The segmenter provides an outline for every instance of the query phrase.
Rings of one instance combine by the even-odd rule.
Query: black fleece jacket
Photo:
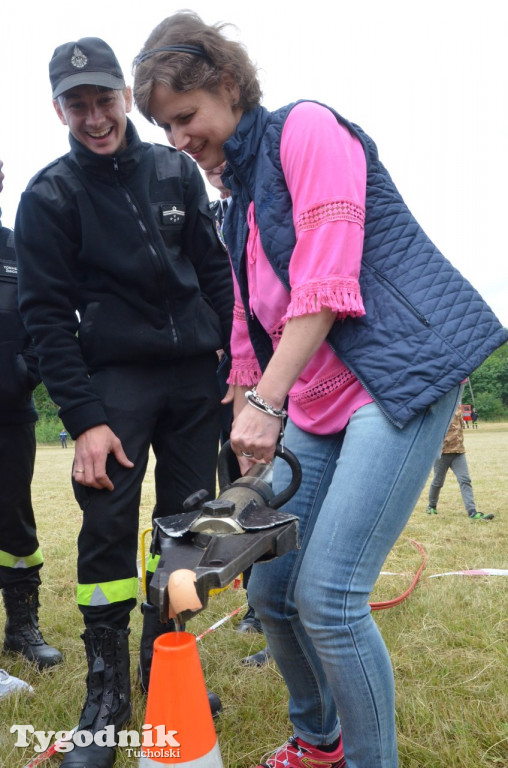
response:
[[[31,392],[40,381],[37,358],[32,344],[24,326],[18,308],[17,269],[13,230],[2,226],[0,221],[0,426],[34,422],[38,419]]]
[[[203,180],[195,163],[186,155],[166,146],[141,142],[130,120],[127,129],[128,147],[115,158],[96,155],[70,136],[71,151],[39,172],[29,184],[20,201],[15,228],[16,250],[18,255],[20,307],[26,327],[35,342],[42,377],[53,400],[59,405],[61,418],[73,439],[92,426],[108,422],[102,404],[89,386],[89,372],[113,365],[145,364],[152,365],[228,347],[233,305],[232,277],[229,262],[216,237]]]

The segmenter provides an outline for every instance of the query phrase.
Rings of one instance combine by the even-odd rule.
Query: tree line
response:
[[[482,365],[471,374],[470,379],[471,388],[466,384],[462,401],[476,407],[481,420],[502,421],[508,420],[508,341],[488,357]]]

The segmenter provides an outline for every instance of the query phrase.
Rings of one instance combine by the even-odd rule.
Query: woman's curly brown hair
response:
[[[188,10],[178,12],[162,21],[151,33],[133,64],[134,74],[134,100],[139,110],[151,123],[150,102],[154,87],[158,84],[164,85],[179,93],[199,89],[216,92],[227,75],[238,85],[240,93],[239,104],[243,111],[250,111],[260,104],[262,94],[255,67],[242,44],[227,38],[223,31],[227,24],[206,25],[195,12]],[[198,46],[205,55],[197,55],[187,52],[159,51],[143,59],[143,54],[170,45]]]

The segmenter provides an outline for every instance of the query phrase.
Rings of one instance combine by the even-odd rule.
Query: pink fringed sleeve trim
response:
[[[365,315],[365,311],[358,282],[355,278],[332,278],[328,277],[305,282],[305,283],[292,289],[290,302],[286,311],[283,322],[293,317],[318,313],[324,308],[329,308],[336,312],[340,319],[348,316],[357,317]]]
[[[233,385],[252,387],[261,379],[261,371],[258,363],[254,355],[254,351],[250,342],[245,312],[239,297],[236,297],[233,313],[233,326],[231,340],[232,364],[227,383]]]
[[[258,383],[261,377],[261,370],[256,360],[242,361],[237,361],[233,360],[231,370],[227,382],[228,384],[251,387]]]

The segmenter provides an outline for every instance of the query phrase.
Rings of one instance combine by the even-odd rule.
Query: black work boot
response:
[[[241,663],[245,666],[251,666],[260,667],[267,663],[271,658],[271,653],[269,647],[265,645],[265,647],[256,653],[248,656],[241,659]]]
[[[259,619],[256,615],[254,609],[249,604],[247,611],[236,628],[237,633],[256,633],[263,634],[263,630]]]
[[[130,664],[128,642],[129,630],[120,630],[105,624],[95,624],[87,627],[82,637],[84,641],[88,664],[87,687],[87,696],[81,715],[77,731],[73,739],[76,743],[72,751],[66,753],[61,764],[62,768],[111,768],[114,763],[116,746],[105,746],[106,734],[116,742],[118,730],[131,716],[130,689]],[[87,746],[79,746],[75,740],[80,732],[88,732],[81,737],[86,743],[100,731],[104,732],[102,736],[93,739]],[[106,726],[114,726],[105,732]]]
[[[143,616],[143,625],[140,646],[140,650],[138,674],[141,689],[145,695],[148,691],[153,655],[153,645],[156,638],[168,632],[172,632],[176,630],[175,622],[171,620],[163,624],[159,618],[157,606],[146,602],[142,602],[141,609]],[[219,696],[212,692],[208,691],[208,698],[212,715],[214,717],[219,714],[222,709],[222,705]]]
[[[7,619],[5,626],[4,650],[20,653],[31,662],[35,662],[40,669],[52,666],[61,662],[62,658],[61,652],[46,643],[40,631],[38,623],[38,610],[39,606],[38,593],[38,585],[22,583],[6,587],[2,589]]]

